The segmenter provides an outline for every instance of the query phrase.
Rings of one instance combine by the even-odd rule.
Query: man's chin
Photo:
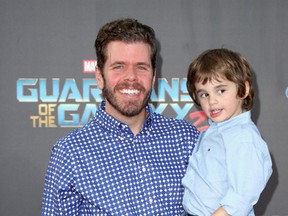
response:
[[[140,114],[143,109],[144,108],[139,108],[139,105],[138,107],[132,106],[133,107],[129,106],[131,107],[126,108],[128,107],[122,108],[124,109],[119,110],[121,114],[126,116],[129,117],[133,117],[139,114]]]

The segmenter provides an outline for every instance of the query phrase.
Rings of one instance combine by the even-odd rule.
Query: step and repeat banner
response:
[[[95,80],[95,70],[96,60],[94,48],[94,41],[99,28],[104,24],[117,18],[132,17],[153,27],[156,33],[159,47],[159,54],[157,62],[157,81],[151,97],[152,106],[155,111],[174,118],[184,119],[193,124],[200,130],[207,128],[207,120],[203,112],[199,111],[189,96],[186,87],[186,77],[189,64],[198,54],[207,49],[224,47],[241,53],[247,58],[253,68],[254,86],[256,97],[252,115],[255,122],[269,146],[273,161],[273,174],[255,209],[256,215],[279,216],[288,215],[287,185],[288,179],[287,165],[288,145],[287,131],[288,115],[288,71],[287,67],[288,33],[288,1],[282,0],[229,1],[225,0],[198,1],[194,0],[85,0],[81,1],[73,0],[30,0],[24,1],[0,0],[0,46],[1,50],[0,67],[1,122],[0,161],[1,170],[0,181],[0,214],[12,216],[35,216],[41,214],[41,201],[45,174],[52,147],[57,140],[74,129],[83,125],[94,115],[102,98],[102,94]]]

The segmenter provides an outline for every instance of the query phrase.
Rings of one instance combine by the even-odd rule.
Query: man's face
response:
[[[139,42],[131,43],[127,43],[119,41],[113,41],[108,44],[107,49],[107,60],[105,63],[102,74],[97,69],[96,76],[99,88],[101,88],[106,101],[106,112],[115,117],[119,116],[119,115],[132,117],[144,112],[145,112],[145,107],[148,103],[155,80],[155,74],[153,77],[153,70],[150,58],[150,47],[148,44]]]

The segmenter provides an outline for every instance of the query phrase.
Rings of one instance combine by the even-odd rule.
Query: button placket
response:
[[[151,171],[149,167],[149,158],[146,157],[147,149],[145,148],[151,148],[151,145],[148,144],[150,143],[146,141],[147,139],[147,133],[150,135],[149,131],[146,131],[144,136],[139,135],[139,136],[134,137],[133,144],[134,142],[135,153],[137,157],[139,174],[141,187],[145,204],[150,206],[150,208],[153,207],[154,202],[155,198],[154,192],[155,191],[148,189],[152,187],[147,185],[151,185],[151,178],[153,178]],[[140,143],[140,145],[136,144]],[[152,188],[154,188],[153,185]]]

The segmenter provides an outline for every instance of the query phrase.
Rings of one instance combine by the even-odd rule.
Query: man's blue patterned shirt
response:
[[[77,129],[70,134],[57,141],[52,150],[51,157],[45,179],[45,184],[42,207],[42,215],[135,215],[157,215],[174,216],[183,214],[182,200],[184,191],[181,181],[185,173],[189,159],[199,134],[195,127],[183,120],[170,119],[151,111],[151,107],[147,105],[146,109],[148,116],[140,133],[135,136],[127,125],[117,120],[105,112],[105,104],[103,101],[98,109],[94,118],[81,129]]]

